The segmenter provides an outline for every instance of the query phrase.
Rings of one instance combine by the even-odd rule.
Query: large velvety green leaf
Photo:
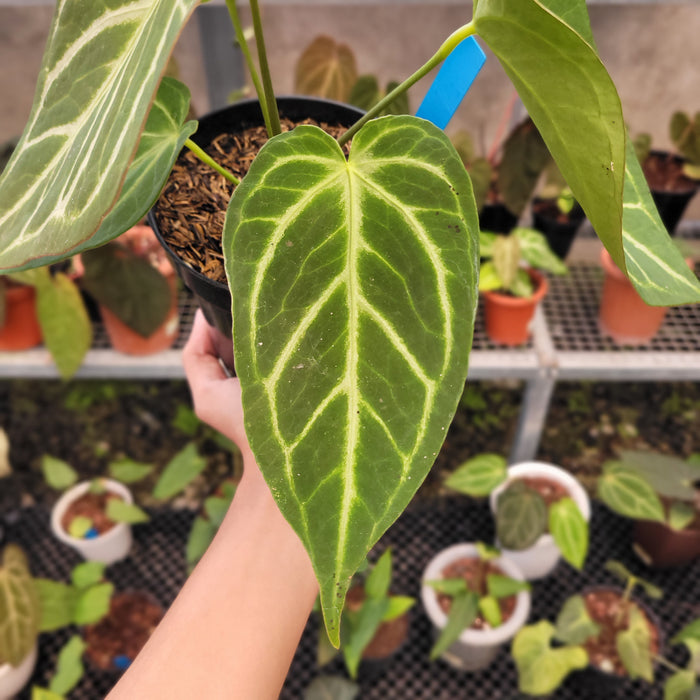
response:
[[[232,290],[236,365],[242,386],[247,435],[281,510],[308,549],[320,584],[322,606],[331,638],[338,643],[338,621],[348,583],[370,547],[403,510],[432,465],[463,390],[477,298],[478,226],[470,181],[457,154],[444,133],[422,119],[389,116],[369,122],[356,136],[347,162],[336,142],[318,128],[303,126],[268,141],[232,197],[224,235],[226,266]]]
[[[614,85],[587,36],[582,36],[577,29],[585,29],[580,8],[565,13],[566,22],[554,13],[565,7],[561,2],[530,0],[511,2],[504,0],[478,0],[474,17],[477,31],[500,61],[541,134],[574,195],[615,260],[623,266],[621,230],[626,138],[621,105]],[[569,22],[576,23],[577,30]]]
[[[87,3],[82,0],[58,0],[29,121],[0,182],[0,268],[20,267],[35,259],[65,253],[92,236],[119,195],[129,165],[135,153],[146,118],[173,45],[198,0],[113,0],[101,3]]]

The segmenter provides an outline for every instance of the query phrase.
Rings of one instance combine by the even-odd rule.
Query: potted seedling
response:
[[[612,510],[622,516],[635,520],[634,550],[646,565],[660,568],[685,565],[700,556],[700,464],[697,456],[688,460],[649,451],[622,451],[620,459],[606,462],[598,482],[598,497]]]
[[[542,187],[533,198],[531,204],[533,223],[533,227],[544,235],[552,251],[562,260],[566,258],[573,243],[577,232],[585,217],[583,210],[574,198],[573,194],[561,175],[554,161],[550,161],[549,165],[545,168],[545,181]]]
[[[603,586],[590,588],[566,600],[553,626],[547,619],[525,627],[514,637],[512,652],[518,670],[520,691],[532,695],[547,695],[556,690],[571,672],[590,668],[589,679],[603,690],[625,678],[633,679],[640,678],[652,683],[654,675],[654,664],[661,652],[662,633],[654,615],[644,604],[630,598],[637,585],[652,599],[660,598],[663,591],[631,573],[620,562],[607,562],[605,568],[624,582],[624,589]]]
[[[430,653],[431,659],[441,658],[451,665],[462,670],[479,670],[489,665],[502,648],[527,621],[530,609],[530,588],[516,564],[493,549],[480,544],[463,543],[451,546],[437,554],[429,563],[423,574],[421,593],[422,603],[434,627],[436,639]]]
[[[353,679],[360,677],[375,677],[384,671],[391,659],[405,643],[409,630],[409,612],[416,601],[411,597],[393,594],[391,590],[392,576],[392,548],[387,548],[374,565],[355,577],[348,592],[341,620],[341,644],[340,648],[348,674]],[[324,665],[335,656],[335,650],[321,629],[319,639],[319,662]]]
[[[559,467],[541,462],[524,462],[507,467],[506,459],[495,454],[483,454],[468,460],[448,477],[445,483],[447,487],[473,497],[490,497],[491,510],[494,515],[497,544],[504,556],[514,561],[527,580],[543,578],[555,568],[561,556],[575,568],[582,569],[586,558],[588,547],[588,522],[590,518],[590,502],[584,489],[572,475]]]
[[[225,131],[264,126],[271,137],[257,155],[225,158],[239,172],[253,162],[229,201],[226,193],[209,217],[185,193],[177,206],[194,213],[181,235],[200,239],[190,247],[206,265],[218,255],[225,258],[226,276],[219,284],[231,295],[235,367],[241,383],[247,433],[256,459],[282,510],[308,550],[320,584],[322,607],[332,640],[337,644],[344,591],[368,550],[410,502],[438,452],[464,388],[478,293],[478,221],[469,176],[442,129],[412,116],[373,117],[441,63],[458,46],[478,35],[501,63],[594,229],[651,304],[683,303],[698,300],[700,287],[671,244],[666,244],[638,163],[629,152],[619,95],[597,54],[584,0],[567,3],[566,12],[543,0],[510,3],[477,0],[472,20],[455,30],[424,65],[362,118],[347,108],[339,115],[300,107],[293,122],[309,118],[350,128],[335,138],[308,124],[283,133],[268,66],[258,1],[251,6],[260,71],[253,64],[234,2],[226,3],[260,99],[239,125],[225,117]],[[44,263],[102,245],[140,221],[158,197],[184,143],[224,174],[209,177],[211,188],[220,192],[239,178],[202,149],[222,135],[200,126],[188,120],[189,92],[179,81],[161,77],[175,41],[198,1],[133,3],[123,0],[86,12],[82,0],[65,0],[54,17],[30,121],[0,181],[0,272]],[[225,219],[222,249],[210,251],[210,219]],[[333,512],[332,526],[307,528],[307,522],[326,522]],[[105,70],[94,71],[93,50]],[[128,10],[129,22],[123,26],[121,10]],[[372,478],[379,468],[387,479]]]
[[[482,259],[479,282],[479,290],[483,297],[486,332],[495,343],[513,346],[526,342],[530,334],[530,324],[537,306],[548,291],[547,279],[539,270],[545,270],[555,274],[564,274],[568,272],[566,265],[551,250],[544,236],[534,229],[518,227],[507,236],[481,231],[480,236],[480,251]]]
[[[0,570],[0,596],[3,613],[0,619],[0,700],[12,700],[25,685],[31,676],[37,659],[38,639],[41,610],[40,604],[25,554],[17,545],[8,545],[3,549]]]
[[[131,525],[147,521],[149,517],[145,511],[133,503],[133,495],[125,484],[139,481],[151,474],[152,466],[125,459],[112,461],[108,468],[109,478],[100,477],[87,481],[78,482],[78,474],[71,466],[59,459],[46,455],[42,461],[42,469],[49,487],[65,491],[51,510],[51,529],[58,539],[73,547],[87,559],[110,564],[127,556],[132,546]],[[158,500],[167,500],[176,494],[203,470],[206,465],[205,460],[197,454],[195,445],[190,443],[172,458],[165,467],[153,489],[152,496]]]
[[[697,191],[700,178],[700,113],[696,113],[694,118],[681,110],[672,115],[669,126],[669,135],[675,147],[675,152],[651,149],[651,137],[646,134],[637,135],[638,152],[645,176],[662,220],[669,233],[673,235],[689,203]]]

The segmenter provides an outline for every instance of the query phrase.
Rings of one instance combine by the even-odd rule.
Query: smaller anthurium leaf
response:
[[[358,611],[345,615],[346,630],[342,631],[342,642],[341,647],[347,668],[351,678],[356,679],[363,651],[372,640],[384,617],[389,607],[389,602],[388,598],[377,599],[373,598],[366,598]]]
[[[501,62],[574,195],[586,213],[595,230],[615,259],[622,261],[621,226],[626,134],[620,99],[613,83],[590,40],[590,29],[584,17],[585,3],[578,2],[574,12],[571,4],[549,0],[525,0],[515,3],[505,3],[500,0],[480,0],[475,6],[474,21],[478,33]],[[572,138],[571,134],[587,134],[587,139]]]
[[[481,596],[479,599],[479,609],[487,623],[493,628],[501,626],[503,620],[501,611],[497,598],[490,596]]]
[[[493,256],[493,246],[495,242],[499,238],[499,234],[487,231],[479,230],[479,240],[480,254],[482,258],[489,258]]]
[[[511,577],[498,574],[487,574],[487,588],[489,595],[496,599],[500,599],[515,595],[524,591],[528,591],[532,588],[528,582],[515,579]]]
[[[692,639],[687,639],[684,643],[690,655],[690,659],[686,665],[687,668],[691,670],[700,678],[700,640]]]
[[[610,509],[625,517],[661,522],[665,522],[665,516],[663,506],[657,494],[648,482],[638,474],[617,463],[608,463],[604,468],[603,474],[598,478],[598,496]]]
[[[44,265],[49,256],[61,256],[93,235],[117,199],[128,167],[135,153],[153,100],[174,44],[198,0],[156,0],[141,4],[128,0],[86,4],[80,0],[64,0],[53,20],[39,76],[32,111],[22,137],[0,180],[0,268],[18,267],[37,260]],[[146,185],[155,189],[151,201],[155,200],[167,172]]]
[[[359,696],[360,688],[357,684],[343,677],[329,676],[319,676],[313,680],[311,684],[305,689],[304,693],[303,700],[354,700]]]
[[[76,588],[61,582],[45,579],[36,579],[35,584],[40,603],[41,614],[40,631],[51,631],[65,627],[73,622],[75,607],[79,593]]]
[[[479,596],[471,590],[455,596],[452,600],[445,625],[431,650],[430,655],[431,660],[435,660],[445,652],[460,636],[463,631],[471,626],[477,616],[479,608]]]
[[[545,236],[537,230],[523,227],[517,227],[509,234],[516,237],[520,244],[520,256],[532,267],[550,272],[558,275],[567,274],[568,268],[564,263],[551,249]]]
[[[654,681],[651,648],[651,631],[645,615],[633,603],[629,608],[629,623],[628,628],[616,634],[616,648],[623,664],[628,674],[631,679],[641,678],[650,683]]]
[[[342,44],[327,36],[319,36],[305,49],[297,63],[295,73],[295,94],[310,95],[346,102],[357,79],[357,71],[355,57],[352,51],[346,44]]]
[[[168,499],[177,494],[206,468],[206,460],[198,454],[197,448],[194,443],[189,443],[172,458],[163,471],[156,484],[153,491],[153,497],[160,500]]]
[[[149,518],[148,514],[142,509],[134,504],[127,503],[120,499],[111,499],[107,502],[106,511],[107,517],[114,522],[133,524],[147,522]]]
[[[78,473],[68,464],[64,461],[49,455],[43,455],[41,463],[41,467],[46,483],[52,488],[59,490],[64,490],[78,481]]]
[[[584,599],[581,595],[574,595],[566,600],[557,617],[555,625],[555,635],[557,639],[567,644],[576,645],[582,644],[589,638],[597,635],[600,631],[600,627],[591,617],[586,607]]]
[[[187,563],[191,567],[199,561],[204,554],[216,534],[217,528],[210,520],[202,517],[196,517],[193,521],[186,545],[185,554]]]
[[[577,569],[582,569],[588,552],[589,534],[587,522],[573,499],[566,497],[550,505],[549,510],[549,529],[564,559]]]
[[[80,366],[92,342],[92,326],[84,303],[78,287],[70,278],[61,272],[49,278],[47,283],[37,287],[37,314],[42,331],[43,342],[49,350],[62,378],[67,379],[73,376]]]
[[[84,673],[84,668],[82,662],[82,655],[86,647],[86,644],[79,635],[73,635],[59,652],[55,673],[49,685],[49,692],[55,693],[59,696],[65,696],[75,687],[82,677]]]
[[[581,646],[567,646],[556,648],[551,648],[551,641],[555,630],[550,622],[543,620],[536,624],[523,627],[515,636],[512,646],[512,654],[518,670],[518,687],[521,692],[532,695],[546,695],[555,691],[572,671],[585,668],[588,664],[588,655]]]
[[[518,268],[515,279],[511,285],[509,290],[513,295],[524,298],[530,297],[534,292],[534,286],[530,277],[524,269]]]
[[[389,596],[389,605],[382,619],[383,622],[387,622],[400,617],[408,612],[415,605],[415,599],[407,596]]]
[[[125,457],[111,461],[108,467],[108,473],[114,479],[123,483],[134,483],[140,481],[150,474],[153,470],[153,465],[136,461]]]
[[[481,497],[489,495],[493,489],[502,483],[507,478],[507,463],[505,458],[497,454],[482,454],[466,461],[451,474],[445,481],[445,486],[453,490],[475,497]]]
[[[498,497],[496,509],[496,534],[501,545],[505,548],[515,550],[522,550],[531,547],[546,530],[547,522],[547,507],[541,495],[535,490],[528,487],[521,481],[513,481]]]
[[[380,599],[387,596],[391,582],[392,574],[392,564],[391,549],[387,548],[377,561],[366,579],[364,584],[365,592],[368,598]]]
[[[80,539],[84,537],[92,527],[93,523],[92,519],[86,516],[78,515],[71,520],[68,526],[68,534],[72,537]]]
[[[109,611],[111,598],[114,591],[114,584],[107,582],[93,585],[79,593],[75,604],[73,620],[75,624],[82,625],[94,624],[103,618]]]
[[[167,280],[149,261],[139,256],[118,241],[114,241],[96,249],[83,252],[82,257],[85,270],[80,285],[103,306],[107,308],[129,327],[143,337],[149,337],[164,321],[170,308],[171,300],[171,291]]]
[[[664,306],[700,302],[700,282],[685,261],[681,252],[667,232],[660,218],[641,167],[634,153],[631,141],[628,145],[628,154],[625,174],[624,209],[622,229],[625,263],[628,277],[646,304]],[[623,269],[618,258],[615,262]],[[606,241],[606,247],[612,253]]]
[[[479,559],[486,562],[493,560],[501,556],[501,551],[497,547],[478,541],[475,544],[477,551]]]
[[[668,517],[668,524],[671,529],[678,530],[682,530],[688,526],[695,519],[697,511],[692,504],[684,502],[674,502],[669,506]]]
[[[381,98],[381,93],[378,82],[376,77],[372,75],[363,75],[358,78],[351,91],[348,99],[349,103],[354,105],[366,111],[378,103]]]
[[[197,432],[201,426],[201,422],[191,407],[181,404],[177,406],[176,414],[171,423],[172,426],[188,436],[193,437]]]
[[[95,561],[88,561],[77,565],[71,572],[71,580],[74,586],[79,589],[83,589],[100,582],[103,579],[106,566],[104,563]]]
[[[671,644],[677,644],[684,643],[689,640],[694,640],[700,642],[700,618],[698,618],[689,623],[678,632],[674,636],[671,640]]]
[[[695,687],[700,688],[696,685],[697,679],[696,674],[690,670],[680,670],[668,677],[664,684],[664,700],[694,700],[692,692]]]
[[[506,206],[513,214],[520,215],[529,201],[544,167],[551,161],[551,155],[540,134],[530,119],[526,119],[512,130],[503,146],[503,153],[497,169],[498,190]]]

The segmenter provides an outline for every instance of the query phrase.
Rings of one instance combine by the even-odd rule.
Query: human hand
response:
[[[251,450],[245,433],[240,383],[237,378],[227,376],[220,363],[210,333],[210,328],[202,312],[198,310],[195,315],[194,321],[190,336],[183,350],[183,364],[191,392],[195,413],[200,419],[232,440],[240,449],[244,459],[244,464],[253,459]]]

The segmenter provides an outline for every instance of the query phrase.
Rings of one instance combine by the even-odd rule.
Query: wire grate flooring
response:
[[[629,547],[631,524],[594,503],[589,557],[584,572],[577,572],[562,563],[548,579],[533,584],[533,605],[530,622],[546,617],[552,620],[565,598],[594,583],[613,584],[611,577],[602,571],[605,561],[613,557],[663,588],[665,595],[661,601],[647,601],[666,626],[666,639],[700,613],[697,583],[700,578],[700,563],[674,571],[647,571],[634,557]],[[508,700],[517,696],[516,671],[505,648],[489,668],[477,673],[459,672],[441,662],[430,663],[428,656],[432,640],[431,625],[418,602],[412,612],[410,636],[382,676],[359,679],[361,699],[442,700],[471,699]],[[374,560],[385,547],[392,546],[394,565],[394,593],[418,597],[422,572],[431,557],[439,550],[459,541],[492,541],[493,530],[487,505],[466,498],[452,497],[414,503],[386,533],[370,558]],[[135,546],[128,559],[108,567],[108,578],[115,583],[116,590],[145,589],[167,608],[186,579],[184,547],[194,513],[188,511],[156,510],[150,522],[135,528]],[[49,529],[49,513],[39,507],[16,512],[6,526],[6,540],[16,542],[27,550],[34,575],[67,581],[71,568],[80,561],[77,553],[52,538]],[[312,617],[307,625],[280,697],[284,700],[302,699],[304,690],[318,674],[345,674],[340,658],[321,669],[315,664],[319,622]],[[69,629],[40,636],[40,658],[32,682],[44,686],[54,670],[58,651],[75,629]],[[84,678],[70,696],[71,700],[93,700],[104,697],[118,676],[88,667]],[[626,681],[605,692],[605,698],[633,700],[662,700],[662,687]],[[586,700],[601,696],[593,690],[586,675],[572,676],[553,697],[562,700]],[[683,651],[674,648],[666,655],[677,663],[684,663]],[[662,680],[666,671],[657,672]]]

